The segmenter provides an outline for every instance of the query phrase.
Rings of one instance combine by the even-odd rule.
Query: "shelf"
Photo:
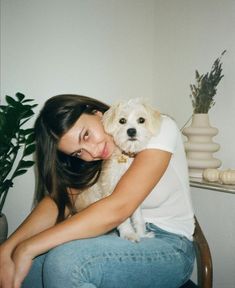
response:
[[[235,185],[228,185],[212,182],[208,182],[200,178],[196,178],[190,177],[190,186],[193,187],[201,188],[206,189],[218,191],[222,192],[235,194]]]

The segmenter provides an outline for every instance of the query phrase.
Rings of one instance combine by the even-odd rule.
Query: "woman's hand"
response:
[[[15,288],[20,288],[22,283],[24,279],[27,275],[31,267],[33,258],[29,252],[29,250],[26,243],[24,242],[22,242],[22,243],[18,245],[13,254],[13,259],[15,266],[14,282],[12,287]]]
[[[4,248],[3,244],[1,247],[0,245],[0,288],[11,288],[13,287],[15,271],[15,265],[12,259],[11,260],[11,255],[10,253],[5,251]]]

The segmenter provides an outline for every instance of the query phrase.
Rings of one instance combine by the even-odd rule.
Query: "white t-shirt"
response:
[[[163,115],[160,131],[157,135],[151,138],[147,146],[147,149],[158,149],[170,152],[173,154],[172,155],[167,169],[158,183],[142,204],[142,212],[145,222],[150,222],[167,231],[185,236],[191,240],[194,230],[194,214],[191,201],[188,176],[188,168],[181,134],[175,122],[170,117]]]

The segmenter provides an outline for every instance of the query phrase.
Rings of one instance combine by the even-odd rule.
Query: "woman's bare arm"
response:
[[[11,259],[14,258],[14,251],[16,251],[20,245],[20,243],[24,243],[25,240],[42,231],[51,227],[55,224],[58,212],[57,206],[53,200],[49,197],[45,197],[30,214],[26,219],[19,227],[0,247],[0,288],[16,288],[20,287],[20,284],[26,274],[19,273],[19,267],[23,266],[22,262],[17,264]],[[16,275],[19,275],[20,282],[14,282]]]
[[[18,244],[48,228],[54,226],[57,218],[58,210],[56,205],[54,201],[49,197],[45,197],[34,209],[30,214],[18,228],[1,246],[1,251],[10,255],[11,255],[15,248]]]
[[[22,242],[19,249],[31,257],[34,257],[58,245],[72,240],[93,237],[103,234],[107,232],[122,223],[125,219],[129,217],[148,195],[156,184],[160,179],[165,171],[169,163],[171,157],[171,153],[164,151],[154,149],[150,149],[139,153],[131,166],[121,179],[111,195],[93,204],[79,213],[60,223],[43,231]]]
[[[37,234],[21,242],[16,248],[13,254],[13,258],[15,267],[14,280],[14,288],[19,288],[23,280],[26,276],[32,264],[32,259],[36,256],[45,252],[59,245],[72,240],[86,238],[94,237],[105,233],[122,223],[127,218],[131,215],[147,196],[158,182],[164,173],[169,163],[171,157],[171,153],[164,151],[152,149],[139,153],[131,166],[118,183],[113,193],[109,196],[93,204],[79,213],[71,217],[56,225],[52,226],[48,225],[49,228]]]

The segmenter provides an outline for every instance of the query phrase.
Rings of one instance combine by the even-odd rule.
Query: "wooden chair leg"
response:
[[[208,243],[198,222],[195,216],[195,224],[196,224],[194,236],[194,243],[196,252],[198,281],[198,287],[203,288],[212,288],[213,274],[213,270],[212,259]]]

